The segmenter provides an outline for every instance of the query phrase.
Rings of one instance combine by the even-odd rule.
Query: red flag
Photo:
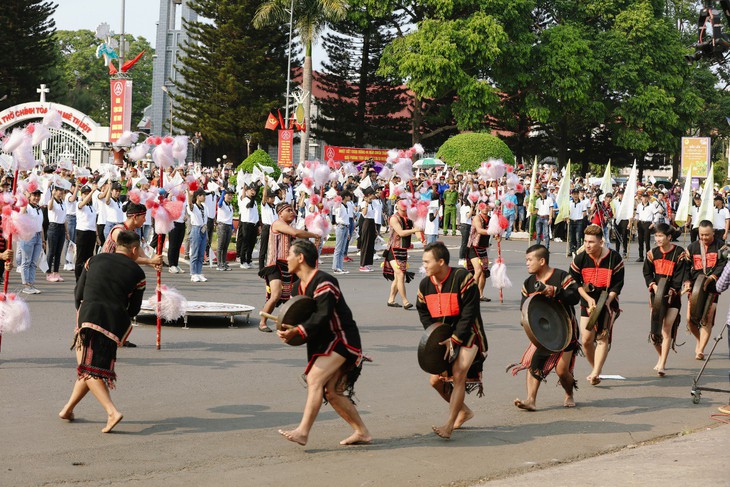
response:
[[[121,66],[121,71],[123,72],[127,72],[135,63],[139,61],[139,60],[145,52],[143,49],[135,58],[126,62]]]
[[[272,113],[269,113],[265,126],[265,129],[274,130],[278,127],[279,123],[279,122],[276,118]]]
[[[288,129],[288,127],[284,122],[283,118],[279,109],[277,109],[279,119],[282,129]]]
[[[108,67],[110,76],[111,75],[117,74],[118,71],[114,65],[112,60],[110,60]]]

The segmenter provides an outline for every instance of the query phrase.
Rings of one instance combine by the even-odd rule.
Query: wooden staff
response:
[[[504,265],[505,265],[503,261],[502,262],[501,245],[501,237],[497,239],[498,257],[499,261]],[[500,303],[501,304],[503,304],[503,289],[500,287],[499,289]]]
[[[5,268],[4,273],[4,277],[3,294],[7,294],[9,285],[10,270],[7,268]],[[14,174],[13,193],[13,199],[17,194],[17,188],[19,172],[17,167]],[[12,249],[12,243],[13,237],[12,233],[7,237],[8,249]],[[2,344],[2,334],[0,331],[0,351]]]

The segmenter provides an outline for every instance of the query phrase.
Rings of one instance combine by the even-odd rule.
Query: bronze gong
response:
[[[605,306],[608,296],[608,290],[603,290],[596,301],[596,305],[590,314],[588,321],[585,326],[586,330],[592,331],[594,329],[599,317]]]
[[[316,311],[317,305],[314,299],[307,296],[300,295],[291,298],[279,308],[277,316],[260,311],[259,315],[275,321],[277,330],[285,330],[293,328],[300,324],[304,321]],[[298,346],[304,344],[307,340],[300,335],[296,335],[287,343],[292,346]]]
[[[444,358],[446,351],[446,346],[439,344],[452,336],[452,331],[450,326],[440,323],[435,323],[428,327],[424,332],[418,346],[418,362],[421,369],[428,373],[437,375],[442,373],[448,369],[448,360]]]
[[[526,299],[521,309],[521,323],[529,339],[536,347],[546,349],[552,352],[560,352],[568,346],[572,338],[570,318],[564,307],[556,300],[540,294],[536,294]]]

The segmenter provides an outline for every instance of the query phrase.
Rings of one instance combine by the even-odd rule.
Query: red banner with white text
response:
[[[290,129],[286,130],[280,130],[278,132],[278,158],[277,162],[280,167],[292,167],[293,163],[293,143],[294,131]]]
[[[112,79],[110,82],[111,100],[110,119],[110,142],[116,142],[124,131],[129,131],[131,126],[132,80],[126,79]]]
[[[324,148],[324,159],[328,161],[333,160],[337,162],[362,162],[372,158],[376,162],[386,163],[388,150],[386,149],[365,148],[345,147],[332,146],[326,145]]]

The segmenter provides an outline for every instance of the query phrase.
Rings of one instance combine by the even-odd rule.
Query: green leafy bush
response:
[[[271,176],[277,180],[280,174],[280,170],[276,162],[271,158],[267,152],[261,149],[258,149],[252,153],[236,168],[234,173],[230,180],[232,185],[235,186],[238,172],[241,170],[245,173],[252,173],[255,164],[258,164],[262,166],[268,166],[274,168],[274,172]]]
[[[437,157],[450,166],[459,165],[461,170],[475,171],[482,162],[490,158],[502,159],[507,164],[514,165],[514,156],[510,149],[502,140],[497,137],[487,133],[462,133],[448,139],[438,150]]]

